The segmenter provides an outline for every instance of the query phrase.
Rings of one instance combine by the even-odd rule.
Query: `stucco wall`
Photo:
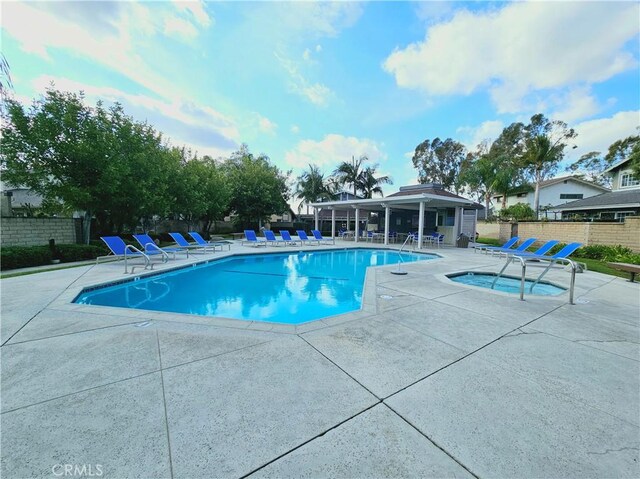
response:
[[[574,242],[580,242],[586,245],[600,244],[605,245],[620,245],[628,247],[636,253],[640,253],[640,216],[627,217],[624,223],[613,222],[609,223],[593,222],[520,222],[518,226],[518,234],[521,238],[536,237],[539,242],[555,239],[565,243]]]
[[[55,239],[57,244],[71,244],[76,243],[76,221],[72,218],[32,218],[10,217],[4,217],[0,219],[1,227],[0,241],[1,246],[20,246],[47,245],[50,239]]]

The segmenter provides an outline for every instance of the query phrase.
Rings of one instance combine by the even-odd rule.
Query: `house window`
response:
[[[617,220],[624,221],[624,220],[627,216],[631,216],[635,215],[635,212],[633,211],[625,211],[621,212],[616,212],[615,215],[615,219]]]
[[[640,180],[635,177],[631,172],[623,172],[621,174],[620,187],[622,188],[631,187],[635,186],[640,185]]]
[[[517,193],[517,198],[525,198],[527,195],[527,193],[519,193],[518,195]]]
[[[560,199],[583,199],[583,194],[560,194]]]

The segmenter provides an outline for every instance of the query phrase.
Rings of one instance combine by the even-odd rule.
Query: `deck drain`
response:
[[[388,300],[393,299],[393,296],[384,294],[379,296],[381,299]]]
[[[144,321],[146,322],[139,323],[135,325],[135,327],[142,328],[148,327],[151,323],[150,321]]]

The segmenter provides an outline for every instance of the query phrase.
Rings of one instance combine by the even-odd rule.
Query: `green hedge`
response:
[[[48,245],[46,246],[11,246],[3,247],[0,251],[0,270],[6,270],[45,265],[50,264],[54,256]],[[64,263],[94,259],[99,256],[106,255],[108,250],[104,247],[92,245],[66,244],[56,245],[56,252],[55,257]]]

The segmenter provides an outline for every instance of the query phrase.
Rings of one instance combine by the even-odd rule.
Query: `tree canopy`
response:
[[[232,154],[225,164],[231,191],[231,197],[229,205],[230,210],[236,214],[239,222],[244,225],[248,225],[267,220],[272,213],[281,213],[288,210],[289,188],[287,184],[289,173],[283,173],[276,166],[272,164],[266,155],[260,155],[256,157],[250,152],[247,146],[243,145],[240,150]]]
[[[413,165],[418,171],[418,179],[421,184],[428,183],[441,183],[445,189],[453,189],[457,192],[462,187],[458,177],[461,165],[465,158],[467,153],[465,147],[460,143],[449,138],[443,141],[438,138],[431,140],[427,139],[418,145],[415,150],[412,160]]]
[[[309,164],[309,168],[302,173],[297,179],[297,184],[294,196],[301,200],[298,210],[300,212],[305,203],[308,205],[314,202],[331,199],[334,197],[335,191],[333,191],[334,183],[328,180],[317,165]]]

